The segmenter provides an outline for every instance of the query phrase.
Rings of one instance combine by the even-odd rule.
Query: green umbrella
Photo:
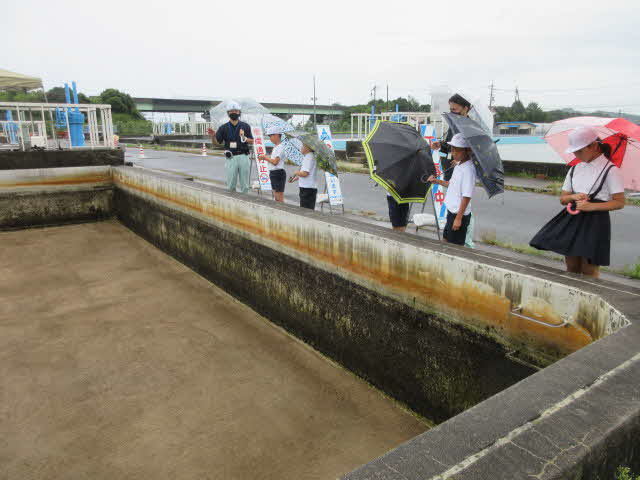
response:
[[[291,138],[296,138],[315,153],[317,165],[323,170],[327,171],[337,176],[337,163],[335,153],[321,140],[315,135],[307,132],[295,131],[293,132],[285,132],[284,135]]]
[[[368,162],[371,178],[388,191],[398,203],[424,203],[430,185],[427,181],[430,175],[435,175],[436,171],[429,146],[414,127],[404,122],[382,121],[377,121],[374,127],[364,141],[363,145]]]

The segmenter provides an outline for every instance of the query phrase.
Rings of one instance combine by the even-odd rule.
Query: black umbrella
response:
[[[427,181],[428,177],[435,174],[435,168],[428,143],[421,136],[415,128],[406,123],[387,121],[377,121],[374,127],[362,144],[368,161],[371,177],[388,191],[398,203],[424,202],[430,185]]]
[[[469,145],[473,153],[472,158],[478,177],[490,198],[497,194],[504,192],[504,172],[501,159],[499,155],[497,147],[494,141],[478,123],[467,117],[452,113],[443,113],[442,115],[445,120],[454,134],[461,133],[464,137]]]

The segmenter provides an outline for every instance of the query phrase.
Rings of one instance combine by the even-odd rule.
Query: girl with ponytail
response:
[[[565,153],[573,153],[580,162],[570,168],[563,186],[559,202],[566,207],[540,230],[531,241],[530,245],[541,250],[549,250],[564,255],[568,272],[598,277],[600,266],[610,265],[611,222],[609,212],[623,208],[625,204],[623,181],[618,169],[611,161],[611,147],[599,139],[596,131],[591,127],[579,127],[569,134],[569,147]]]

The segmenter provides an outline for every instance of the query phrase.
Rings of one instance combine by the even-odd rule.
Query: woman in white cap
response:
[[[599,277],[599,266],[608,266],[610,261],[611,225],[609,211],[623,209],[625,202],[623,182],[618,168],[609,161],[610,147],[599,139],[596,131],[591,127],[579,127],[569,134],[569,147],[565,152],[573,153],[580,162],[571,167],[566,177],[560,198],[561,204],[567,206],[538,232],[531,241],[530,245],[541,250],[550,250],[565,256],[568,273],[579,273],[594,277]]]
[[[440,180],[433,176],[428,177],[429,182],[438,184],[447,188],[444,202],[447,209],[447,221],[443,233],[443,238],[448,242],[464,246],[471,215],[470,203],[476,183],[476,173],[474,165],[470,160],[471,150],[464,136],[458,133],[454,135],[449,143],[455,164],[450,181]]]
[[[283,147],[282,140],[282,129],[275,125],[265,129],[265,134],[269,136],[270,141],[275,145],[270,155],[261,155],[259,159],[268,161],[269,174],[275,201],[280,202],[284,202],[284,191],[287,178],[285,167],[286,154]]]

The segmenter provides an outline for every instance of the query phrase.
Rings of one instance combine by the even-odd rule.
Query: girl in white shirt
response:
[[[471,151],[468,143],[462,134],[458,133],[453,136],[449,144],[452,148],[454,159],[456,163],[450,181],[440,180],[433,176],[429,176],[428,182],[436,183],[447,188],[444,202],[447,209],[447,221],[443,233],[443,237],[446,242],[461,245],[465,245],[468,230],[471,218],[470,203],[475,186],[476,174],[473,164],[470,159]]]
[[[295,176],[299,177],[299,185],[300,207],[314,210],[316,202],[317,194],[316,169],[316,161],[314,152],[306,145],[303,145],[301,152],[305,155],[300,170],[295,172]]]
[[[287,177],[285,167],[286,154],[283,148],[281,132],[274,129],[265,132],[269,137],[270,141],[275,145],[270,156],[266,155],[260,155],[260,159],[268,162],[270,180],[275,201],[280,202],[284,202],[284,191]]]
[[[561,204],[567,206],[538,232],[529,244],[537,249],[554,251],[565,256],[567,271],[595,277],[599,277],[599,266],[606,266],[610,264],[611,227],[609,211],[623,209],[625,202],[623,182],[618,168],[609,161],[610,147],[602,143],[594,129],[590,127],[579,127],[569,134],[569,147],[565,152],[573,153],[580,162],[572,167],[566,177],[560,198]]]

